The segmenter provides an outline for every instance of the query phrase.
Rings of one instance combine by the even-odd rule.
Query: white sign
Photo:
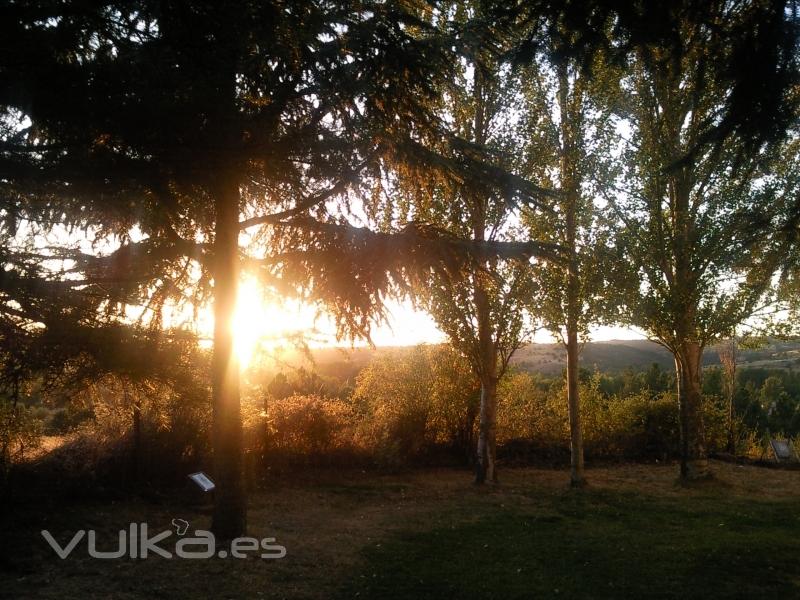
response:
[[[215,489],[215,485],[205,473],[201,472],[197,472],[189,475],[188,477],[197,485],[201,488],[203,492],[207,492]]]
[[[771,439],[770,443],[778,461],[785,460],[789,461],[793,458],[793,454],[792,449],[788,441],[782,440]]]

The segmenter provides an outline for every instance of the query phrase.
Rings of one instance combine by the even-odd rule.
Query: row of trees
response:
[[[564,337],[567,353],[574,484],[583,482],[577,375],[579,340],[598,319],[636,324],[673,351],[679,378],[684,477],[707,474],[700,407],[700,356],[707,343],[729,333],[768,300],[772,277],[792,243],[799,218],[790,130],[796,114],[796,24],[789,2],[684,1],[675,3],[439,2],[203,2],[173,4],[144,0],[80,4],[48,1],[5,3],[0,9],[0,209],[3,219],[2,336],[9,393],[24,370],[40,365],[63,371],[71,363],[53,350],[94,361],[108,354],[109,345],[73,342],[120,327],[170,343],[163,331],[165,311],[209,301],[214,305],[212,380],[214,471],[219,486],[212,528],[222,536],[238,536],[246,529],[238,366],[233,348],[232,317],[241,270],[251,270],[273,294],[291,294],[323,305],[334,315],[342,337],[368,336],[388,294],[411,294],[428,308],[471,365],[481,385],[477,481],[494,480],[496,386],[533,316]],[[75,246],[76,231],[93,241],[90,247]]]

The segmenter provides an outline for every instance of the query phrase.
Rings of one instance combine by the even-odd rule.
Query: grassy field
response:
[[[250,535],[274,537],[287,548],[288,556],[279,560],[216,558],[207,561],[164,558],[100,560],[87,557],[85,540],[66,560],[60,560],[38,533],[47,528],[63,545],[77,529],[93,528],[106,547],[115,546],[117,532],[132,521],[147,521],[151,531],[167,530],[173,517],[188,520],[192,529],[208,527],[208,511],[167,498],[109,500],[102,503],[75,502],[64,507],[62,498],[42,496],[4,511],[0,541],[0,596],[11,598],[353,598],[613,598],[636,597],[675,598],[762,598],[800,597],[800,473],[715,463],[716,480],[690,490],[675,485],[675,466],[626,465],[590,470],[591,488],[568,491],[564,472],[532,469],[504,470],[500,486],[482,489],[471,486],[469,472],[451,470],[423,471],[393,476],[332,472],[279,482],[251,494]]]

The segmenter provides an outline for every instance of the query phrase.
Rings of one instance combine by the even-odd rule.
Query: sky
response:
[[[437,328],[433,319],[426,313],[416,310],[408,303],[396,303],[391,303],[391,315],[389,324],[377,328],[373,336],[373,340],[377,346],[402,345],[412,345],[420,343],[437,343],[446,341],[446,336]],[[645,339],[645,336],[629,328],[600,326],[593,329],[591,335],[593,341],[603,341],[617,339]],[[538,331],[535,335],[533,341],[540,343],[551,343],[556,341],[548,332]]]
[[[335,329],[333,324],[324,314],[317,316],[313,307],[296,303],[287,303],[283,306],[263,302],[256,285],[245,281],[241,286],[235,328],[243,346],[261,339],[285,340],[292,332],[315,330],[317,335],[311,337],[311,345],[341,345],[347,343],[334,340]],[[372,341],[378,346],[405,346],[426,343],[440,343],[446,341],[446,337],[438,328],[434,320],[425,312],[414,308],[409,301],[391,301],[387,301],[388,315],[387,323],[377,326],[372,332]],[[629,328],[604,326],[595,328],[592,332],[592,340],[599,341],[618,339],[644,339],[643,335]],[[538,331],[533,341],[541,343],[551,343],[556,340],[546,331]]]

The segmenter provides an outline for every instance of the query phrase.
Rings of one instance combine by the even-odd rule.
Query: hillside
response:
[[[628,369],[639,370],[648,368],[651,364],[656,363],[667,371],[675,366],[671,354],[658,344],[647,340],[614,340],[588,343],[584,348],[581,357],[582,365],[586,368],[607,372],[618,372]],[[361,347],[355,349],[333,348],[316,349],[312,351],[317,372],[345,379],[352,377],[375,357],[402,348],[392,347],[381,347],[373,349]],[[800,368],[800,342],[788,342],[774,341],[764,348],[740,350],[738,361],[741,368]],[[564,353],[560,344],[530,344],[517,352],[511,363],[518,368],[552,375],[560,372],[564,365]],[[720,364],[715,347],[705,351],[704,364],[708,366]]]
[[[672,355],[662,346],[647,340],[612,340],[614,341],[593,342],[586,345],[581,356],[582,365],[586,368],[607,372],[617,372],[627,369],[639,370],[645,369],[655,362],[666,370],[674,367]],[[800,342],[788,342],[774,341],[765,347],[756,349],[740,349],[737,362],[741,368],[800,368]],[[519,368],[550,374],[559,373],[563,368],[563,350],[560,344],[532,344],[518,351],[513,361]],[[720,364],[716,348],[712,347],[706,350],[704,357],[704,365],[708,366]]]

